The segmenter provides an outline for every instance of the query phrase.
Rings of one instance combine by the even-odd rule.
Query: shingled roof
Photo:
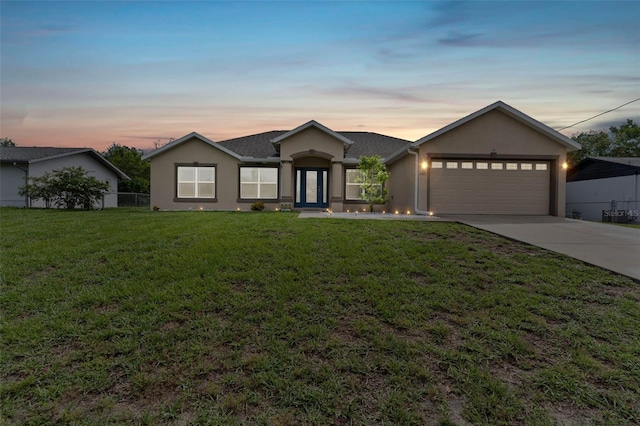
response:
[[[88,148],[70,148],[48,147],[0,147],[0,160],[3,162],[30,162],[37,160],[77,153],[84,151],[93,151]]]
[[[410,141],[370,132],[355,132],[346,131],[337,133],[353,142],[345,155],[345,158],[357,159],[361,156],[366,156],[379,155],[383,158],[387,158],[401,149],[407,148],[411,145]],[[244,157],[265,158],[278,157],[279,155],[272,142],[275,139],[290,131],[282,130],[277,130],[221,141],[216,143]]]
[[[49,160],[49,159],[73,155],[75,154],[86,153],[93,157],[99,162],[111,169],[122,179],[128,180],[130,178],[101,155],[91,148],[71,148],[49,147],[0,147],[0,162],[7,163],[32,163]]]

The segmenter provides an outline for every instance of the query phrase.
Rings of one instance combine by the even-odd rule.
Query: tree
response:
[[[357,167],[360,171],[357,182],[361,184],[362,191],[361,195],[361,199],[365,200],[369,205],[369,211],[373,213],[373,208],[374,204],[381,204],[387,201],[388,190],[384,186],[385,182],[389,179],[390,175],[381,159],[379,155],[369,157],[361,156]]]
[[[15,147],[16,145],[11,139],[7,138],[0,138],[0,147]]]
[[[86,210],[91,210],[102,198],[108,190],[109,186],[107,182],[103,182],[92,176],[88,176],[86,171],[81,167],[67,167],[50,173],[46,173],[39,177],[31,177],[25,186],[21,187],[19,191],[20,195],[27,196],[33,199],[42,199],[45,203],[45,205],[48,209],[52,204],[58,207],[69,209],[82,208]]]
[[[118,192],[149,193],[150,187],[150,164],[142,159],[143,152],[137,149],[113,143],[107,150],[102,153],[103,157],[110,162],[128,176],[132,180],[123,180],[118,183]]]
[[[582,132],[573,136],[572,139],[582,145],[582,149],[568,154],[569,165],[573,166],[588,157],[640,157],[640,126],[628,118],[627,122],[619,127],[611,126],[609,132],[601,131],[596,131]]]

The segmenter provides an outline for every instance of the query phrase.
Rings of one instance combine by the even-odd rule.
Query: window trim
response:
[[[357,187],[361,189],[358,191],[361,196],[362,192],[362,184],[360,183],[348,183],[347,175],[349,174],[349,171],[354,171],[359,172],[359,168],[347,168],[346,170],[345,168],[344,182],[345,186],[344,187],[344,198],[345,202],[363,202],[362,198],[358,197],[359,198],[348,198],[348,193],[347,188],[348,186]]]
[[[218,167],[217,163],[202,163],[195,162],[191,163],[174,163],[174,202],[217,202],[217,196],[218,192],[217,185],[218,181],[217,176]],[[209,167],[214,169],[214,197],[178,197],[178,188],[179,184],[178,177],[178,171],[180,167],[191,167],[200,168]]]
[[[238,183],[237,202],[252,202],[257,201],[274,202],[278,202],[280,199],[280,167],[276,166],[268,165],[260,165],[242,164],[238,166]],[[259,169],[276,169],[276,197],[272,198],[258,197],[242,197],[242,168]],[[261,182],[251,182],[258,184],[258,195],[260,195]]]

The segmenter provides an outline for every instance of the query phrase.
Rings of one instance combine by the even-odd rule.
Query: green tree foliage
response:
[[[0,138],[0,147],[15,147],[16,145],[11,139],[7,138]]]
[[[583,132],[575,135],[571,138],[582,145],[582,149],[568,154],[569,163],[572,167],[587,157],[640,157],[640,126],[629,119],[626,123],[618,127],[612,126],[609,128],[609,132],[601,131],[595,131]]]
[[[114,143],[105,151],[101,155],[128,176],[132,180],[123,180],[118,183],[118,192],[149,193],[150,187],[150,164],[142,159],[143,152],[135,148],[132,148]]]
[[[44,201],[47,208],[53,206],[69,209],[81,208],[87,210],[93,209],[96,203],[100,202],[109,188],[108,183],[99,180],[92,176],[88,176],[86,171],[81,167],[67,167],[50,173],[46,173],[39,177],[31,177],[25,186],[21,187],[19,191],[20,195],[27,196],[34,200],[41,199]]]
[[[381,204],[387,201],[388,190],[384,186],[385,182],[389,179],[390,175],[381,159],[379,155],[369,157],[361,156],[357,167],[360,171],[357,182],[361,184],[362,189],[361,198],[369,203],[369,211],[373,213],[373,208],[374,204]]]

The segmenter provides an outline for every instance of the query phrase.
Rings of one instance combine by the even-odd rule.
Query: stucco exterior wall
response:
[[[114,208],[118,206],[117,201],[117,192],[118,176],[110,169],[98,161],[92,155],[85,152],[77,154],[71,155],[34,162],[29,165],[29,177],[38,177],[55,170],[59,170],[66,167],[81,167],[85,169],[88,175],[96,178],[109,184],[109,189],[107,193],[104,197],[104,203],[98,203],[95,208]],[[43,201],[32,201],[31,207],[44,207]]]
[[[224,152],[196,138],[192,138],[177,146],[152,158],[150,163],[151,177],[151,195],[150,204],[159,208],[169,210],[238,210],[249,210],[251,202],[239,201],[239,169],[240,161]],[[177,200],[176,194],[177,176],[177,165],[195,165],[195,163],[202,165],[216,165],[215,199],[189,200]],[[265,203],[266,209],[273,209],[280,204],[275,201],[271,203]]]
[[[344,147],[343,142],[315,127],[309,127],[281,141],[280,150],[280,159],[285,160],[292,159],[305,153],[310,156],[319,156],[324,153],[330,156],[332,161],[343,161],[344,155]]]
[[[0,163],[0,206],[15,207],[27,207],[27,201],[25,197],[18,194],[19,188],[25,185],[25,180],[26,172],[12,164],[6,163]],[[22,168],[26,168],[28,164],[18,164]]]
[[[550,161],[551,173],[551,214],[565,216],[565,196],[566,172],[561,168],[566,159],[567,148],[523,123],[497,110],[492,110],[437,137],[419,146],[420,162],[440,157],[455,158],[518,159],[545,160]]]
[[[612,201],[616,201],[616,209],[621,210],[636,210],[640,209],[640,175],[631,175],[626,176],[570,182],[566,183],[566,213],[570,218],[575,210],[579,214],[582,219],[594,221],[602,221],[602,210],[608,210],[612,208]]]
[[[411,214],[415,214],[415,162],[416,160],[414,155],[408,155],[388,166],[388,170],[390,173],[390,177],[387,183],[387,187],[389,190],[389,199],[388,208],[391,213],[397,211],[402,213],[411,212]]]

